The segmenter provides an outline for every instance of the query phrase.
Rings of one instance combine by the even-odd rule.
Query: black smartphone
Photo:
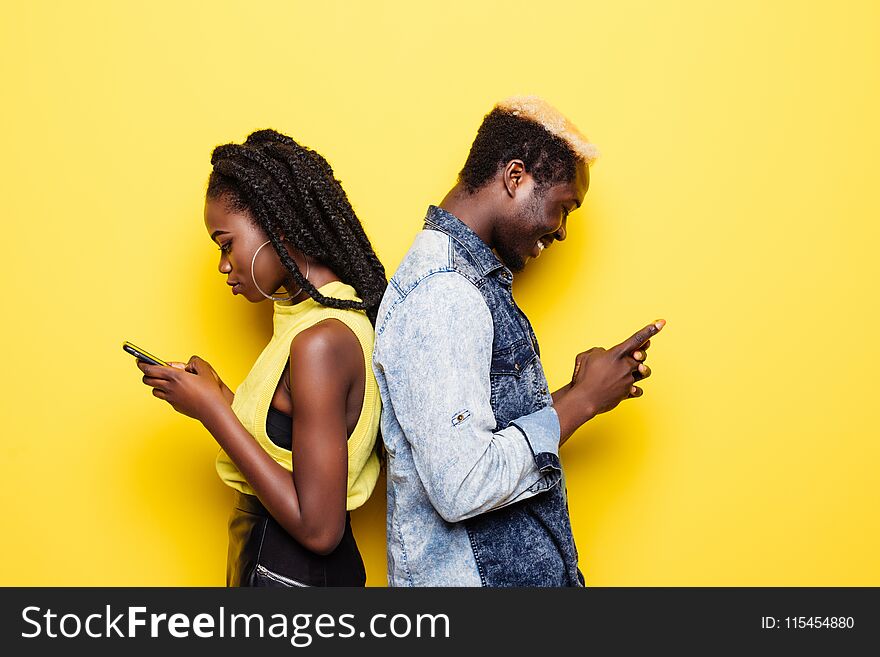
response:
[[[125,341],[123,344],[123,349],[128,353],[134,356],[138,359],[154,365],[169,366],[168,363],[152,355],[133,344],[131,342]]]

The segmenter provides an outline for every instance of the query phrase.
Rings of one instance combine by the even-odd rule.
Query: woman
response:
[[[207,362],[196,356],[171,368],[137,362],[155,396],[170,403],[177,411],[201,421],[222,447],[215,465],[222,480],[236,491],[229,525],[227,586],[364,586],[365,568],[351,530],[349,511],[363,504],[374,488],[379,470],[376,444],[381,402],[371,367],[374,319],[387,283],[384,270],[331,167],[319,154],[270,129],[251,134],[243,144],[227,144],[214,149],[205,205],[205,226],[220,250],[219,268],[232,292],[254,303],[273,300],[273,336],[242,383],[233,394]]]

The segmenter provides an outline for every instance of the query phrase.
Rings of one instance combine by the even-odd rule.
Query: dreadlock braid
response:
[[[208,182],[207,197],[213,199],[224,198],[234,209],[247,212],[267,235],[281,262],[295,282],[315,301],[332,308],[364,310],[373,324],[387,284],[385,271],[331,166],[320,154],[271,129],[251,133],[243,144],[231,143],[215,147],[211,157],[213,169]],[[353,286],[362,302],[325,297],[306,279],[285,247],[285,240],[331,269],[344,282]]]

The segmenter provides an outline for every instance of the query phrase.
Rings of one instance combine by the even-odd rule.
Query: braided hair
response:
[[[329,308],[363,310],[375,326],[378,308],[387,285],[385,270],[378,258],[340,183],[327,161],[318,153],[271,129],[251,133],[243,144],[231,143],[215,147],[211,159],[213,169],[209,179],[206,195],[208,199],[222,199],[234,210],[247,212],[265,232],[282,263],[293,279],[314,300]],[[345,283],[352,285],[362,301],[346,300],[324,296],[305,278],[283,244],[284,237],[302,251],[325,264]]]

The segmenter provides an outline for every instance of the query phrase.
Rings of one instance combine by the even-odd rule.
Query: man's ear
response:
[[[518,188],[522,183],[526,173],[524,164],[522,160],[516,159],[508,162],[505,166],[502,172],[502,179],[507,193],[510,197],[514,197]]]

